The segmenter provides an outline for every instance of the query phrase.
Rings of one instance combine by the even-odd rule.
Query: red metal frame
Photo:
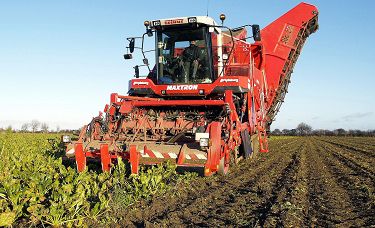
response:
[[[101,158],[102,170],[106,172],[110,172],[111,168],[111,158],[108,147],[108,144],[101,144],[100,147],[100,154]]]

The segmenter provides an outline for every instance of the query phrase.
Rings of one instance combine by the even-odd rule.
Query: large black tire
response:
[[[246,159],[251,157],[253,150],[252,151],[251,141],[249,133],[249,132],[247,129],[243,131],[242,130],[241,135],[242,142],[241,144],[240,151],[243,157]]]
[[[242,143],[240,147],[240,155],[241,155],[246,159],[250,158],[251,159],[256,157],[259,152],[259,142],[258,133],[255,134],[250,137],[249,131],[247,130],[245,130],[241,132],[241,135]]]

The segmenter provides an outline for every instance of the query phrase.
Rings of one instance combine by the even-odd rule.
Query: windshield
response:
[[[209,83],[213,83],[211,62],[212,62],[210,51],[211,43],[210,35],[207,31],[207,28],[197,28],[199,29],[171,30],[157,31],[157,60],[158,84],[186,84]]]

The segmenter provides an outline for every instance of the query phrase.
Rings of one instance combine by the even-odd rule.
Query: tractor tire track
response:
[[[331,144],[335,146],[349,150],[356,153],[360,156],[366,155],[367,156],[373,158],[375,158],[375,148],[372,150],[368,150],[362,149],[357,146],[358,147],[342,142],[338,142],[327,139],[328,140],[322,139],[320,139],[320,140]]]
[[[329,159],[329,155],[319,146],[320,142],[314,140],[312,143],[310,153],[308,153],[308,159],[315,162],[308,165],[309,181],[309,187],[308,194],[310,207],[307,218],[305,220],[307,226],[321,226],[325,227],[330,226],[345,226],[346,222],[351,223],[353,219],[357,218],[357,215],[351,210],[351,201],[345,189],[337,181],[335,177],[337,174],[330,169],[331,164],[327,164],[327,160]]]
[[[279,175],[276,181],[270,181],[275,183],[272,187],[270,197],[260,204],[254,212],[254,216],[260,220],[255,225],[266,226],[284,226],[282,216],[282,214],[285,208],[283,206],[288,203],[291,197],[291,188],[295,185],[296,179],[292,177],[294,177],[297,171],[300,164],[300,155],[296,153],[293,153],[291,160],[286,167],[282,170],[281,175]],[[300,150],[300,147],[299,147],[296,152]]]
[[[250,206],[247,201],[236,202],[234,199],[238,199],[240,195],[248,194],[252,195],[251,200],[259,200],[257,187],[253,188],[251,186],[263,186],[264,183],[271,184],[271,181],[265,181],[267,175],[272,171],[273,175],[279,175],[284,166],[289,166],[286,164],[287,158],[283,153],[269,154],[260,155],[257,161],[244,161],[245,164],[236,169],[234,169],[229,177],[212,178],[212,180],[203,179],[191,185],[197,186],[187,190],[183,196],[179,198],[178,203],[171,207],[165,208],[157,213],[143,214],[140,218],[139,214],[130,219],[135,226],[149,224],[158,225],[172,225],[183,224],[191,226],[206,226],[210,224],[223,225],[235,224],[242,225],[249,225],[257,222],[250,219],[238,219],[234,210],[227,205],[236,204],[241,204],[239,211],[243,206],[248,212]],[[278,147],[281,151],[285,147],[298,147],[297,140]],[[156,210],[152,209],[150,211],[158,211],[159,204],[155,203]],[[201,181],[209,181],[203,185]],[[198,186],[206,186],[208,188],[201,188]],[[255,201],[251,203],[258,205]],[[221,216],[226,213],[228,216]],[[279,181],[278,185],[283,182]]]
[[[336,203],[341,205],[340,210],[335,210],[337,211],[346,210],[342,212],[346,217],[341,219],[341,221],[345,221],[350,224],[353,223],[359,226],[366,226],[375,224],[375,220],[373,216],[375,213],[375,202],[373,198],[374,185],[373,176],[367,173],[366,169],[362,169],[360,165],[356,165],[356,163],[352,163],[352,159],[347,159],[339,153],[340,149],[339,147],[334,148],[330,147],[330,144],[326,144],[319,142],[319,145],[316,151],[319,151],[319,154],[324,156],[324,162],[332,174],[332,179],[340,186],[333,188],[337,191],[341,193],[337,199]],[[339,225],[346,225],[345,223]]]
[[[375,175],[374,168],[375,164],[373,160],[364,158],[354,154],[356,153],[347,149],[342,149],[341,147],[333,145],[330,142],[322,141],[321,145],[324,145],[324,148],[330,152],[336,159],[350,168],[354,170],[362,176],[367,177],[371,179],[375,182]]]

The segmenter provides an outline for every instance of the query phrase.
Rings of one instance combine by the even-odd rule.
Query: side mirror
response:
[[[145,59],[144,57],[143,62],[145,65],[149,65],[148,59],[146,57]]]
[[[129,43],[129,49],[130,53],[133,53],[134,52],[135,44],[135,38],[130,38]]]
[[[253,37],[254,41],[261,41],[260,29],[259,25],[254,24],[253,26],[252,24],[252,29]]]
[[[124,54],[124,58],[125,60],[132,59],[132,54]]]
[[[137,65],[134,67],[135,71],[135,77],[138,78],[139,78],[139,66]]]

